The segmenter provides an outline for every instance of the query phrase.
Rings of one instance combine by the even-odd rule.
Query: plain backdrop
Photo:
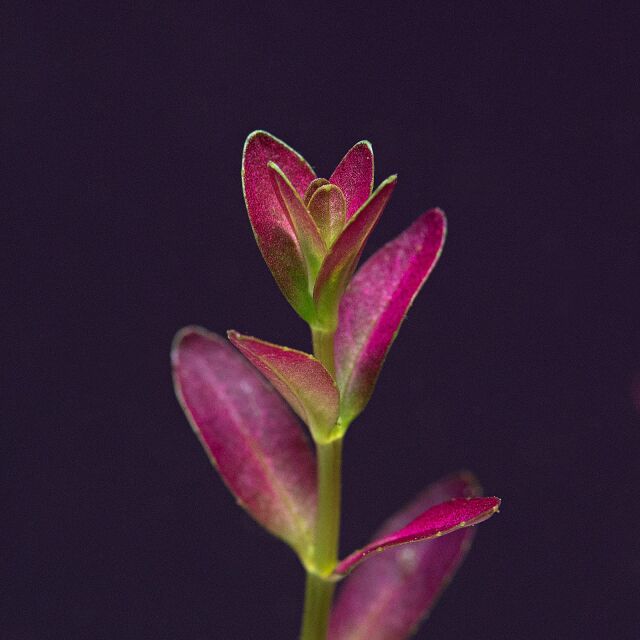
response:
[[[221,333],[231,328],[293,347],[310,350],[306,328],[283,300],[256,248],[244,207],[239,177],[243,140],[254,128],[266,129],[298,149],[324,177],[354,142],[369,138],[376,154],[376,182],[398,172],[399,184],[364,257],[433,205],[448,212],[449,234],[443,256],[400,331],[370,405],[348,434],[345,454],[342,553],[366,541],[378,524],[432,480],[462,467],[476,471],[487,493],[503,497],[502,513],[481,526],[468,560],[416,638],[497,640],[637,638],[639,631],[638,460],[640,433],[639,228],[638,3],[418,3],[343,5],[183,3],[9,3],[1,11],[3,61],[2,136],[3,210],[3,342],[0,637],[10,640],[87,639],[226,640],[295,638],[301,614],[303,574],[292,554],[237,508],[191,432],[170,388],[169,347],[175,330],[191,322]]]

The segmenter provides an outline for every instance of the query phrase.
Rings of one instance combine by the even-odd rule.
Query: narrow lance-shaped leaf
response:
[[[188,327],[177,333],[172,350],[173,379],[177,396],[194,431],[225,482],[240,504],[264,527],[290,544],[303,558],[307,557],[313,540],[316,503],[315,462],[307,440],[297,421],[281,397],[251,365],[221,337],[196,327]]]
[[[365,244],[390,198],[397,181],[397,176],[391,176],[383,182],[354,216],[350,219],[345,228],[333,245],[323,263],[317,278],[313,295],[320,324],[330,329],[334,328],[337,323],[338,303],[356,267]]]
[[[314,318],[313,304],[307,281],[307,270],[300,246],[286,214],[274,189],[267,165],[271,160],[279,166],[299,194],[304,195],[315,174],[304,158],[284,143],[265,131],[254,131],[246,140],[243,153],[242,172],[243,191],[249,216],[256,240],[265,261],[284,295],[300,316],[308,322]]]
[[[371,557],[346,578],[340,589],[331,614],[329,640],[404,640],[412,634],[422,619],[428,614],[462,562],[471,545],[477,529],[471,527],[459,530],[443,537],[397,547]],[[405,526],[431,506],[453,498],[477,496],[481,490],[472,474],[463,472],[441,480],[429,487],[408,505],[387,521],[375,535],[374,539],[385,536]]]
[[[333,184],[339,187],[345,196],[346,200],[346,220],[350,219],[368,199],[372,192],[374,180],[374,158],[371,144],[367,141],[361,141],[350,149],[335,169],[329,180]]]
[[[386,355],[415,297],[434,267],[441,253],[446,233],[446,220],[441,210],[433,209],[420,216],[410,227],[374,254],[357,272],[351,281],[340,303],[338,328],[335,335],[336,375],[342,398],[341,418],[348,423],[361,412],[370,398]]]
[[[305,206],[300,196],[277,164],[273,162],[268,162],[268,169],[277,194],[296,236],[307,266],[308,281],[312,285],[326,253],[326,247],[325,242],[315,221]]]
[[[303,352],[273,344],[247,336],[242,335],[234,331],[229,331],[228,335],[230,340],[243,354],[274,386],[309,427],[315,439],[321,441],[326,439],[337,421],[339,410],[339,395],[334,381],[322,364],[314,357]]]
[[[364,547],[352,553],[338,564],[335,570],[335,575],[344,575],[351,571],[354,567],[373,553],[381,552],[398,545],[426,540],[446,535],[464,527],[473,526],[487,519],[497,512],[500,505],[500,499],[493,497],[479,498],[455,498],[447,502],[431,507],[407,525],[399,530],[375,540]]]

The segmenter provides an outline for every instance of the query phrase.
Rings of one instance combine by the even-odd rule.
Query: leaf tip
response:
[[[212,334],[203,327],[196,325],[187,325],[177,331],[172,340],[171,347],[171,359],[174,366],[177,364],[179,349],[188,340],[193,337],[212,338]]]
[[[257,129],[249,133],[246,138],[243,146],[242,157],[243,161],[242,164],[243,174],[244,172],[244,161],[246,157],[248,148],[252,142],[258,138],[262,137],[269,138],[273,138],[273,136],[267,132],[261,129]]]
[[[260,129],[256,129],[249,133],[245,141],[245,147],[254,139],[259,137],[263,137],[271,139],[278,140],[277,138],[265,130]]]
[[[489,501],[489,505],[487,509],[483,513],[478,515],[473,521],[469,523],[472,526],[479,524],[487,520],[497,513],[499,513],[500,508],[501,504],[501,499],[494,496],[485,498],[485,500]]]
[[[373,158],[373,148],[372,144],[369,140],[365,139],[362,140],[358,141],[353,147],[353,149],[357,149],[362,148],[366,149]]]

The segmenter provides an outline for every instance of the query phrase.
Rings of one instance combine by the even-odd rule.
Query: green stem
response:
[[[325,640],[335,584],[331,579],[331,575],[337,563],[340,520],[342,437],[325,444],[317,443],[318,489],[318,507],[313,562],[313,570],[307,573],[305,601],[301,636],[301,640]]]
[[[329,617],[335,585],[330,576],[337,563],[340,525],[342,444],[342,436],[327,443],[316,443],[318,496],[318,506],[313,556],[311,559],[312,569],[308,570],[306,580],[304,612],[300,640],[326,640]],[[334,376],[333,333],[312,329],[314,355],[321,361],[330,373]]]
[[[315,540],[315,567],[323,575],[330,575],[337,563],[340,521],[341,483],[342,437],[325,444],[316,444],[318,475],[318,502],[317,525]]]
[[[328,331],[321,329],[312,328],[313,351],[315,356],[325,367],[331,375],[335,377],[334,350],[334,335],[335,331]]]
[[[304,611],[300,640],[325,640],[327,635],[329,615],[335,584],[313,573],[307,573],[306,577]]]

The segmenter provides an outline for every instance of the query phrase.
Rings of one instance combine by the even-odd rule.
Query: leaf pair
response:
[[[445,238],[446,224],[444,216],[439,210],[431,210],[422,215],[406,230],[372,256],[360,269],[352,280],[340,304],[340,318],[335,337],[336,383],[322,364],[309,354],[230,332],[229,337],[234,344],[270,381],[309,427],[316,441],[321,442],[331,438],[334,426],[339,416],[343,430],[363,410],[371,396],[386,355],[412,302],[437,262]]]
[[[328,180],[317,177],[306,161],[286,144],[264,131],[256,131],[247,138],[243,154],[242,177],[246,205],[256,240],[264,258],[282,292],[300,316],[313,326],[335,329],[339,300],[354,270],[365,243],[389,198],[395,184],[395,177],[389,178],[372,195],[373,177],[373,154],[368,141],[360,142],[349,150]]]
[[[240,504],[265,528],[288,543],[308,566],[312,551],[316,508],[315,461],[309,445],[291,412],[282,399],[248,362],[223,339],[200,328],[188,326],[176,336],[172,353],[173,375],[177,395],[193,429],[225,482]],[[461,498],[433,507],[434,502],[423,501],[394,521],[394,526],[374,542],[344,559],[336,568],[335,577],[339,579],[372,553],[402,544],[441,536],[460,528],[476,524],[494,513],[499,503],[496,498]],[[442,497],[446,499],[466,495],[461,491]],[[299,352],[293,352],[292,363],[299,361]],[[259,344],[253,357],[258,358],[261,348]],[[237,335],[233,335],[234,341],[241,342]]]

